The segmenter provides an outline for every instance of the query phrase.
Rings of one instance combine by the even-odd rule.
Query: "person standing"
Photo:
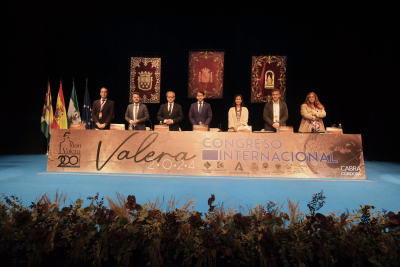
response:
[[[318,97],[314,92],[310,92],[307,96],[305,102],[301,106],[301,112],[302,118],[300,126],[298,132],[325,132],[324,124],[323,123],[322,118],[326,117],[326,113],[323,105],[319,101]]]
[[[107,98],[108,94],[108,89],[104,87],[102,87],[100,93],[101,99],[99,100],[94,101],[92,108],[92,116],[95,126],[96,129],[110,129],[110,124],[114,117],[114,102],[111,100]]]
[[[249,113],[247,108],[245,107],[244,106],[243,96],[239,94],[234,97],[234,100],[232,104],[233,107],[231,107],[228,113],[228,131],[232,131],[237,132],[239,126],[247,126],[248,124]]]
[[[161,105],[157,115],[157,120],[168,125],[169,125],[169,130],[172,131],[179,131],[179,124],[183,119],[183,114],[182,109],[180,105],[174,102],[175,98],[175,93],[171,91],[166,92],[167,101],[169,101],[165,104]]]
[[[281,94],[279,89],[273,89],[272,92],[272,101],[266,103],[264,109],[263,114],[263,118],[265,122],[265,128],[264,126],[265,131],[271,131],[276,132],[278,127],[281,126],[286,126],[286,122],[288,118],[288,109],[286,103],[282,101],[280,101]]]
[[[146,105],[142,103],[140,103],[141,99],[141,98],[138,92],[134,92],[132,98],[132,99],[134,103],[129,105],[128,106],[125,115],[125,120],[131,125],[133,130],[146,130],[145,123],[149,119],[149,115],[148,110]]]
[[[189,119],[192,125],[199,125],[201,124],[209,126],[211,122],[212,118],[212,112],[210,104],[209,104],[205,102],[204,101],[205,96],[203,91],[198,91],[197,93],[197,97],[196,97],[198,101],[192,104],[190,108],[189,115]]]

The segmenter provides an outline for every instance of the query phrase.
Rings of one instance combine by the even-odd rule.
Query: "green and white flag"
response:
[[[67,116],[68,116],[68,129],[70,125],[72,123],[79,123],[81,122],[81,118],[79,110],[78,102],[75,88],[74,81],[73,84],[72,92],[69,104]]]

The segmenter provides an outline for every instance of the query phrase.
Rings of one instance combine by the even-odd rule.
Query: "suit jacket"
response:
[[[207,103],[203,101],[202,109],[201,114],[199,114],[198,107],[198,101],[191,105],[189,113],[189,119],[192,125],[199,125],[200,120],[204,125],[205,125],[209,126],[211,122],[212,118],[212,112],[210,104]]]
[[[101,100],[98,100],[94,101],[92,108],[92,116],[95,128],[98,128],[97,123],[101,124],[106,123],[106,127],[103,129],[110,129],[110,124],[112,121],[114,117],[114,103],[112,100],[108,99],[107,100],[103,107],[102,112],[102,117],[103,118],[99,119],[99,115],[101,107]]]
[[[176,103],[174,103],[172,113],[173,114],[169,115],[168,110],[168,103],[161,105],[157,115],[157,120],[160,121],[164,122],[164,120],[168,119],[172,119],[174,123],[169,125],[169,130],[172,131],[179,131],[179,122],[181,122],[182,121],[184,116],[183,115],[182,109],[180,105]]]
[[[145,122],[148,120],[149,120],[149,115],[148,110],[146,105],[142,103],[140,103],[139,106],[137,118],[135,118],[139,120],[139,123],[135,126],[134,127],[135,130],[146,130]],[[133,112],[134,104],[129,104],[131,105],[128,105],[125,115],[125,119],[129,124],[132,119],[133,121]]]
[[[266,102],[263,113],[263,118],[265,122],[264,130],[268,131],[272,131],[276,132],[276,129],[272,126],[274,122],[273,121],[273,101],[271,101],[267,103]],[[279,126],[286,126],[286,122],[288,118],[288,109],[286,103],[280,100],[279,103],[279,122],[278,120]]]
[[[310,121],[311,120],[318,121],[320,125],[320,132],[325,132],[325,128],[323,123],[322,118],[326,117],[326,113],[324,109],[320,110],[318,110],[317,116],[312,115],[312,109],[311,109],[306,105],[308,104],[302,104],[301,107],[301,112],[302,118],[300,126],[298,131],[301,132],[311,132]]]

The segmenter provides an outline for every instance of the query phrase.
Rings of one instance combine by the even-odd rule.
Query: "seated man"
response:
[[[197,97],[196,97],[198,101],[192,104],[190,108],[189,115],[189,119],[192,125],[200,125],[200,123],[209,127],[210,124],[212,119],[212,112],[210,104],[206,103],[203,101],[205,96],[203,91],[198,91],[197,93]]]
[[[125,120],[131,125],[133,130],[146,130],[145,123],[149,119],[149,115],[148,110],[146,105],[142,103],[140,103],[141,99],[141,98],[138,92],[134,92],[132,98],[132,99],[134,103],[129,105],[128,105],[125,116]]]
[[[94,101],[92,108],[92,116],[94,124],[96,129],[110,129],[110,124],[114,117],[114,103],[111,99],[107,99],[108,93],[108,89],[104,87],[102,87],[100,92],[101,98],[102,99]]]
[[[279,100],[281,96],[280,91],[279,89],[273,89],[272,92],[272,101],[266,103],[264,108],[263,117],[263,118],[265,122],[265,131],[272,131],[276,132],[278,127],[281,126],[286,126],[286,122],[288,118],[288,110],[287,106],[285,102]]]
[[[169,125],[169,130],[172,131],[179,131],[179,122],[183,120],[183,114],[182,109],[180,105],[174,102],[175,98],[175,93],[169,90],[166,94],[168,103],[161,105],[159,111],[157,115],[157,120]]]

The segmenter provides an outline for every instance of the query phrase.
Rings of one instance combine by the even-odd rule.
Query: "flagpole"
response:
[[[49,152],[49,144],[48,139],[50,135],[49,136],[49,132],[48,135],[46,139],[46,149],[47,147],[46,154],[44,155],[48,156]],[[49,83],[49,75],[48,77],[48,81],[47,86]],[[48,127],[50,128],[51,127],[51,123]]]

